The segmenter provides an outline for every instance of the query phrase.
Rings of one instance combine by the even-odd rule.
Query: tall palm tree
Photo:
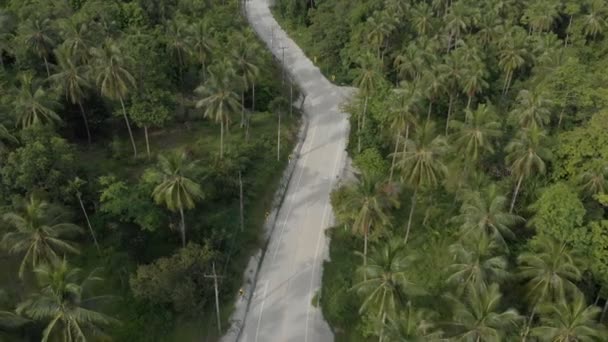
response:
[[[363,235],[364,239],[363,257],[365,266],[367,260],[368,238],[371,229],[378,229],[391,223],[387,212],[390,208],[398,205],[396,195],[385,183],[381,181],[377,175],[364,175],[358,182],[350,186],[349,195],[346,201],[345,205],[356,212],[352,226],[353,232]]]
[[[365,298],[359,310],[360,313],[369,312],[374,316],[382,320],[382,325],[384,325],[387,316],[395,314],[405,303],[405,295],[417,295],[422,293],[420,289],[408,278],[406,271],[411,265],[415,259],[413,255],[407,255],[403,241],[399,239],[394,238],[373,248],[370,254],[368,262],[358,268],[357,272],[362,275],[363,280],[353,286],[353,290],[355,290]],[[381,331],[381,340],[383,335]]]
[[[210,77],[204,84],[196,88],[195,92],[203,97],[196,103],[196,108],[204,108],[204,117],[211,118],[216,122],[220,122],[220,158],[223,158],[224,148],[224,129],[228,130],[231,119],[230,115],[238,111],[239,104],[238,95],[234,92],[236,75],[233,67],[229,62],[223,61],[210,67]]]
[[[130,89],[136,86],[135,80],[131,73],[127,70],[127,62],[126,58],[115,43],[108,39],[104,44],[102,48],[95,48],[91,51],[94,57],[94,72],[97,85],[102,95],[112,100],[117,100],[120,102],[124,119],[127,127],[134,154],[134,158],[137,158],[137,149],[124,103],[125,98],[128,96]]]
[[[396,94],[391,106],[389,121],[389,127],[395,137],[395,147],[392,155],[392,159],[390,171],[389,182],[391,182],[393,177],[397,156],[400,146],[400,141],[403,134],[404,136],[404,141],[407,142],[411,131],[416,126],[418,121],[416,115],[418,108],[419,94],[415,86],[402,82],[400,87],[395,90]]]
[[[608,335],[605,327],[597,322],[597,317],[601,310],[594,305],[587,305],[583,294],[579,291],[575,291],[571,299],[562,298],[556,303],[546,303],[540,306],[539,310],[540,314],[540,326],[531,329],[531,334],[536,337],[541,341],[595,341],[608,340]]]
[[[259,49],[255,40],[249,35],[238,34],[235,38],[235,47],[231,54],[235,65],[242,80],[241,95],[241,127],[246,124],[245,113],[245,91],[249,88],[255,89],[255,82],[259,74],[259,69],[257,65],[258,60]]]
[[[435,130],[435,126],[433,122],[428,122],[423,126],[417,130],[413,140],[407,141],[407,145],[404,151],[400,153],[401,155],[397,164],[401,171],[403,181],[414,189],[406,231],[405,238],[406,243],[408,239],[416,202],[417,191],[422,187],[431,187],[436,186],[439,182],[447,173],[447,168],[441,160],[446,151],[447,145],[444,137],[436,135]]]
[[[608,193],[608,163],[604,162],[600,162],[595,165],[589,170],[585,172],[580,175],[578,180],[581,189],[586,195],[591,196],[596,195],[602,193]]]
[[[492,284],[487,287],[481,287],[469,286],[462,301],[454,299],[453,322],[449,325],[452,325],[455,331],[454,338],[456,341],[477,342],[483,341],[490,342],[497,342],[505,340],[505,337],[516,328],[522,317],[513,309],[509,309],[505,311],[500,311],[500,303],[502,296],[497,284]]]
[[[19,35],[22,39],[23,44],[39,58],[43,59],[45,67],[47,73],[47,77],[50,76],[50,71],[48,59],[51,55],[56,43],[55,34],[55,30],[53,26],[53,22],[49,17],[44,19],[28,19],[23,25],[19,27]]]
[[[594,38],[599,34],[601,34],[608,25],[608,7],[604,1],[600,0],[590,0],[586,2],[589,8],[589,12],[583,16],[583,32],[586,36],[590,36]]]
[[[463,72],[462,67],[463,62],[458,54],[450,54],[445,58],[445,63],[438,66],[438,72],[443,75],[444,89],[449,98],[447,117],[446,116],[445,134],[447,137],[452,110],[453,112],[454,103],[456,96],[457,86],[461,81]]]
[[[79,22],[72,18],[68,19],[59,20],[59,29],[64,41],[62,44],[65,48],[66,56],[80,65],[87,65],[91,57],[91,49],[93,42],[91,39],[91,33],[92,29],[87,23]]]
[[[492,107],[485,104],[480,104],[475,111],[465,110],[465,118],[464,122],[453,120],[450,125],[456,130],[452,138],[455,148],[459,155],[463,157],[466,169],[469,163],[476,165],[485,153],[494,153],[494,141],[503,134],[500,129],[501,125]]]
[[[427,122],[430,120],[431,115],[433,106],[440,94],[446,90],[446,86],[444,81],[445,77],[437,68],[433,68],[425,71],[422,76],[423,92],[426,96],[428,101]]]
[[[526,129],[520,130],[512,141],[508,143],[505,149],[507,153],[506,162],[510,165],[511,173],[516,179],[516,185],[511,203],[509,212],[512,212],[521,186],[524,179],[536,173],[544,174],[545,170],[545,161],[551,156],[550,151],[543,146],[547,134],[537,126],[533,125]]]
[[[213,27],[210,25],[208,20],[200,20],[191,25],[189,32],[189,42],[191,46],[193,56],[201,66],[204,82],[206,79],[206,66],[211,57],[216,46],[215,40],[213,39],[214,31]]]
[[[37,125],[51,124],[56,123],[62,120],[53,109],[58,107],[57,102],[50,98],[48,93],[38,82],[34,80],[32,74],[26,73],[21,75],[19,88],[13,104],[17,116],[16,123],[17,127],[25,128]]]
[[[435,18],[432,10],[429,5],[425,2],[419,2],[411,9],[413,22],[413,26],[415,29],[419,36],[423,36],[430,32],[434,30],[435,24]]]
[[[78,104],[85,127],[89,146],[91,143],[91,135],[87,117],[82,102],[86,96],[86,91],[90,86],[88,79],[89,68],[85,65],[77,65],[73,59],[69,57],[69,53],[63,49],[57,49],[56,54],[60,71],[49,78],[52,81],[63,91],[67,100],[74,104]]]
[[[503,86],[503,95],[507,94],[511,84],[514,72],[520,68],[525,64],[525,59],[527,55],[527,51],[524,45],[525,34],[517,30],[518,26],[513,26],[503,37],[499,42],[499,51],[498,55],[499,59],[498,64],[506,74]]]
[[[361,132],[365,127],[369,98],[373,95],[374,90],[378,87],[378,84],[382,76],[380,72],[381,67],[379,59],[373,56],[371,53],[367,52],[359,57],[357,61],[358,67],[354,72],[355,74],[354,84],[358,87],[360,95],[364,98],[363,109],[362,113],[358,119],[358,151],[361,152]]]
[[[384,329],[387,340],[393,342],[435,342],[444,341],[443,336],[443,332],[437,328],[433,321],[433,312],[413,307],[410,301],[402,308],[398,314],[388,318],[387,324]]]
[[[455,221],[461,223],[462,238],[478,238],[482,235],[487,235],[498,242],[504,247],[507,246],[504,238],[514,238],[514,235],[510,228],[519,222],[523,222],[523,218],[506,211],[507,198],[499,193],[499,190],[494,183],[481,191],[470,191],[464,195],[464,201],[460,210],[460,215],[454,218]]]
[[[424,53],[419,46],[414,42],[412,42],[403,49],[401,53],[396,56],[393,64],[401,80],[418,80],[420,77],[420,72],[425,66],[426,62],[424,58]]]
[[[492,283],[501,281],[508,277],[509,273],[507,270],[508,263],[506,257],[499,255],[501,247],[485,233],[478,236],[466,238],[457,243],[450,246],[449,250],[455,260],[447,269],[448,276],[447,281],[456,284],[465,288],[470,285],[477,287],[484,287]]]
[[[559,15],[557,6],[561,3],[554,1],[537,1],[528,4],[523,16],[522,21],[528,25],[530,33],[539,33],[550,30],[555,20]]]
[[[517,97],[517,104],[510,114],[512,121],[516,123],[522,128],[526,128],[533,125],[542,128],[550,121],[552,101],[546,98],[542,92],[538,90],[530,91],[525,89],[520,91]]]
[[[180,88],[183,88],[183,70],[186,65],[188,57],[191,55],[192,51],[190,42],[188,41],[187,28],[185,21],[180,17],[178,16],[166,24],[166,31],[165,36],[167,40],[166,44],[170,54],[176,60],[179,71]]]
[[[194,163],[188,162],[186,155],[182,153],[173,152],[166,155],[159,155],[157,172],[160,182],[153,190],[152,195],[156,203],[165,205],[171,212],[179,211],[181,220],[180,229],[182,244],[185,248],[186,240],[186,229],[184,211],[195,207],[196,202],[204,198],[204,194],[199,184],[189,178],[195,165]]]
[[[459,81],[462,91],[466,94],[468,98],[467,103],[467,109],[471,107],[472,100],[478,93],[489,86],[488,82],[484,79],[487,77],[487,73],[486,68],[484,63],[480,61],[479,62],[473,61],[468,63],[462,73],[461,77]]]
[[[66,342],[86,341],[89,334],[100,333],[100,327],[118,323],[116,320],[92,308],[93,304],[104,298],[102,296],[90,297],[85,296],[91,284],[104,280],[95,275],[95,270],[84,278],[80,276],[81,269],[70,267],[65,259],[57,260],[49,264],[42,264],[35,269],[38,283],[40,290],[18,306],[16,312],[37,321],[45,322],[47,324],[42,334],[42,342],[61,339]]]
[[[43,263],[59,258],[65,253],[79,253],[78,249],[68,240],[76,234],[81,233],[81,228],[72,223],[62,222],[63,215],[52,208],[49,203],[41,200],[31,194],[21,211],[5,213],[3,218],[14,230],[5,234],[1,242],[2,246],[12,254],[24,254],[19,270],[19,276],[22,278],[27,266],[34,268]]]

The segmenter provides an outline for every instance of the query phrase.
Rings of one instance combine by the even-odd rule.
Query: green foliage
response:
[[[170,257],[159,258],[151,264],[139,266],[135,274],[131,276],[129,283],[136,298],[155,304],[170,304],[177,313],[191,313],[204,307],[205,300],[211,298],[213,287],[212,282],[204,276],[210,272],[212,260],[215,254],[210,246],[191,243]]]
[[[356,157],[354,161],[354,165],[364,174],[374,177],[380,177],[388,172],[388,165],[387,161],[383,158],[379,151],[373,148],[363,150],[360,155],[359,153]]]
[[[163,127],[171,118],[171,108],[175,105],[170,92],[158,89],[151,89],[143,94],[134,97],[128,111],[130,116],[139,127]]]

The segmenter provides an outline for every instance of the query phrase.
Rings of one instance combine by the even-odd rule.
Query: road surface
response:
[[[268,0],[246,0],[246,13],[252,28],[289,72],[306,97],[304,108],[310,123],[301,150],[272,234],[260,268],[249,308],[246,315],[240,336],[240,342],[316,342],[333,341],[333,335],[320,310],[310,304],[321,283],[322,265],[328,253],[328,242],[323,231],[333,223],[333,217],[329,195],[344,168],[346,160],[346,146],[349,127],[347,116],[339,108],[352,91],[331,84],[278,25],[270,13]]]

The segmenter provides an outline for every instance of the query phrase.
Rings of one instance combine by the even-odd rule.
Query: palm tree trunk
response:
[[[509,70],[507,73],[503,87],[503,96],[507,94],[510,86],[513,71]]]
[[[151,156],[151,154],[149,140],[148,130],[148,126],[146,125],[144,125],[144,132],[145,136],[146,146],[147,156],[149,160]]]
[[[608,309],[608,299],[607,299],[604,305],[600,318],[600,322],[601,324],[604,320],[605,315]]]
[[[244,90],[242,90],[241,93],[241,121],[240,126],[241,128],[244,127],[245,123],[245,101]]]
[[[239,186],[239,192],[240,212],[240,227],[242,233],[244,230],[244,210],[243,191],[242,172],[239,170],[238,176]]]
[[[100,253],[100,248],[97,240],[93,230],[86,210],[83,203],[82,199],[80,195],[76,195],[79,202],[82,211],[84,215],[94,243],[98,252],[99,255]]]
[[[46,56],[43,57],[43,58],[47,74],[47,77],[50,77],[50,71],[48,63]]]
[[[280,151],[281,125],[281,113],[279,110],[278,118],[278,122],[277,139],[277,161],[281,160],[280,159]]]
[[[564,47],[567,47],[569,38],[569,34],[571,26],[572,26],[573,16],[571,15],[569,19],[569,23],[566,29],[566,32],[567,34],[564,40]]]
[[[180,211],[181,222],[180,225],[180,231],[181,235],[182,247],[185,247],[186,245],[186,235],[185,218],[183,208],[180,207],[179,211]]]
[[[472,95],[468,94],[468,95],[467,107],[465,108],[469,109],[472,101]],[[466,121],[466,116],[465,119]]]
[[[445,133],[446,137],[448,134],[449,125],[453,104],[453,96],[454,95],[450,94],[449,98],[449,104],[447,116],[446,120]]]
[[[363,250],[364,259],[363,264],[365,268],[367,265],[367,258],[368,244],[368,240],[369,226],[370,225],[366,226],[364,233],[364,252]],[[367,280],[366,272],[364,272],[364,280]]]
[[[129,120],[126,111],[123,99],[121,97],[119,98],[122,108],[123,114],[130,138],[132,145],[134,154],[134,158],[137,158],[137,148],[134,139]]]
[[[416,203],[417,189],[417,187],[416,187],[412,196],[411,205],[408,221],[405,238],[404,239],[404,244],[406,244],[408,240],[410,232],[413,215]]]
[[[220,134],[221,132],[220,139],[220,159],[223,159],[223,153],[224,135],[224,122],[223,118],[221,119],[220,120]]]
[[[81,101],[78,101],[78,103],[81,113],[85,127],[87,135],[88,146],[89,145],[91,145],[91,135],[89,127],[87,118]]]
[[[523,176],[520,176],[517,183],[513,196],[510,207],[509,213],[512,213],[520,188],[521,184],[523,180]]]
[[[357,133],[358,143],[358,147],[357,149],[360,154],[361,151],[361,133],[362,129],[361,124],[361,116],[358,116],[357,119]]]
[[[251,111],[254,112],[255,110],[255,92],[256,86],[255,88],[255,83],[256,82],[252,81],[252,107]]]
[[[384,328],[386,320],[386,312],[387,311],[383,312],[381,323],[381,329],[380,333],[379,342],[382,342],[384,338]]]
[[[430,120],[430,118],[432,110],[432,106],[433,104],[432,100],[429,100],[429,104],[427,114],[427,122],[431,121]]]
[[[559,114],[558,124],[558,128],[561,128],[562,120],[563,120],[563,116],[565,109],[566,108],[562,108]]]
[[[393,153],[391,166],[390,170],[389,183],[392,182],[393,175],[396,162],[396,158],[398,151],[399,146],[400,134],[398,133],[397,132],[396,136],[394,153]]]
[[[363,129],[365,128],[366,118],[366,114],[368,103],[368,96],[366,96],[364,102],[364,107],[362,117],[362,121],[361,128]]]

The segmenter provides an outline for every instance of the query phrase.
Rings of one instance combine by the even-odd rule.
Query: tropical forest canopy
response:
[[[245,23],[238,0],[0,0],[0,275],[0,341],[14,341],[189,341],[215,338],[219,327],[215,314],[214,279],[218,280],[221,318],[225,325],[249,255],[258,246],[261,228],[294,139],[298,119],[290,116],[279,70]]]
[[[536,0],[532,1],[488,0],[278,0],[274,11],[284,26],[327,75],[335,75],[338,82],[358,86],[358,94],[348,106],[351,117],[350,153],[361,175],[334,191],[332,199],[338,225],[331,232],[331,261],[326,263],[320,300],[326,318],[343,340],[428,341],[444,339],[462,341],[607,341],[606,314],[608,303],[608,81],[608,4],[603,0]]]

